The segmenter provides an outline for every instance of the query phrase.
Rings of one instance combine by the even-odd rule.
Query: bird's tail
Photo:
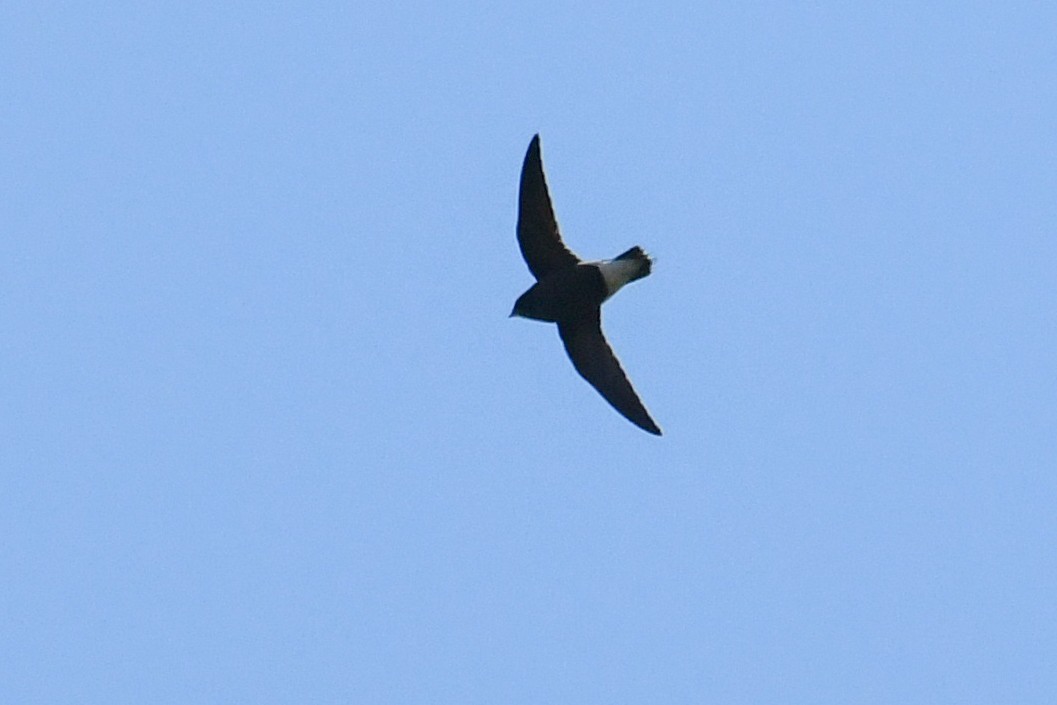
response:
[[[631,263],[635,266],[624,267],[628,282],[643,278],[651,273],[652,267],[652,261],[640,246],[635,246],[613,259],[614,261]]]

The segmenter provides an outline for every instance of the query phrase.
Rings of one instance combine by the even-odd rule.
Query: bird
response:
[[[516,231],[520,251],[536,283],[517,298],[510,316],[555,323],[566,351],[576,370],[614,408],[629,421],[649,433],[660,436],[662,432],[642,403],[605,338],[601,325],[601,306],[622,287],[651,273],[653,262],[640,246],[635,246],[609,260],[585,262],[567,248],[559,232],[542,166],[540,139],[537,133],[531,140],[523,162],[520,178],[518,217]]]

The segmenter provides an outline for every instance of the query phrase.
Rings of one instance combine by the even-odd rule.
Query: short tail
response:
[[[634,246],[625,252],[617,256],[614,260],[632,262],[636,265],[630,268],[628,281],[632,281],[643,278],[651,273],[652,267],[652,261],[640,246]]]

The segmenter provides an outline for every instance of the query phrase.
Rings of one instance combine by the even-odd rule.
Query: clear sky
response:
[[[1057,7],[1050,3],[356,3],[5,3],[0,10],[0,695],[2,703],[1016,703],[1057,703]],[[585,259],[611,257],[638,243],[657,258],[653,275],[624,289],[604,308],[606,334],[665,436],[649,436],[617,415],[571,368],[553,326],[506,316],[531,279],[514,241],[518,171],[530,137],[538,131],[557,216],[569,245]]]

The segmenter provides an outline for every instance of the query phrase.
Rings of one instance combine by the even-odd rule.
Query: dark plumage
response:
[[[625,284],[650,275],[652,262],[639,246],[633,247],[614,259],[597,262],[583,262],[562,243],[542,168],[539,139],[537,134],[530,143],[521,172],[517,237],[522,254],[537,282],[518,298],[511,315],[556,323],[565,348],[577,371],[618,411],[633,423],[652,434],[661,435],[661,431],[643,406],[604,337],[601,327],[601,304]]]

